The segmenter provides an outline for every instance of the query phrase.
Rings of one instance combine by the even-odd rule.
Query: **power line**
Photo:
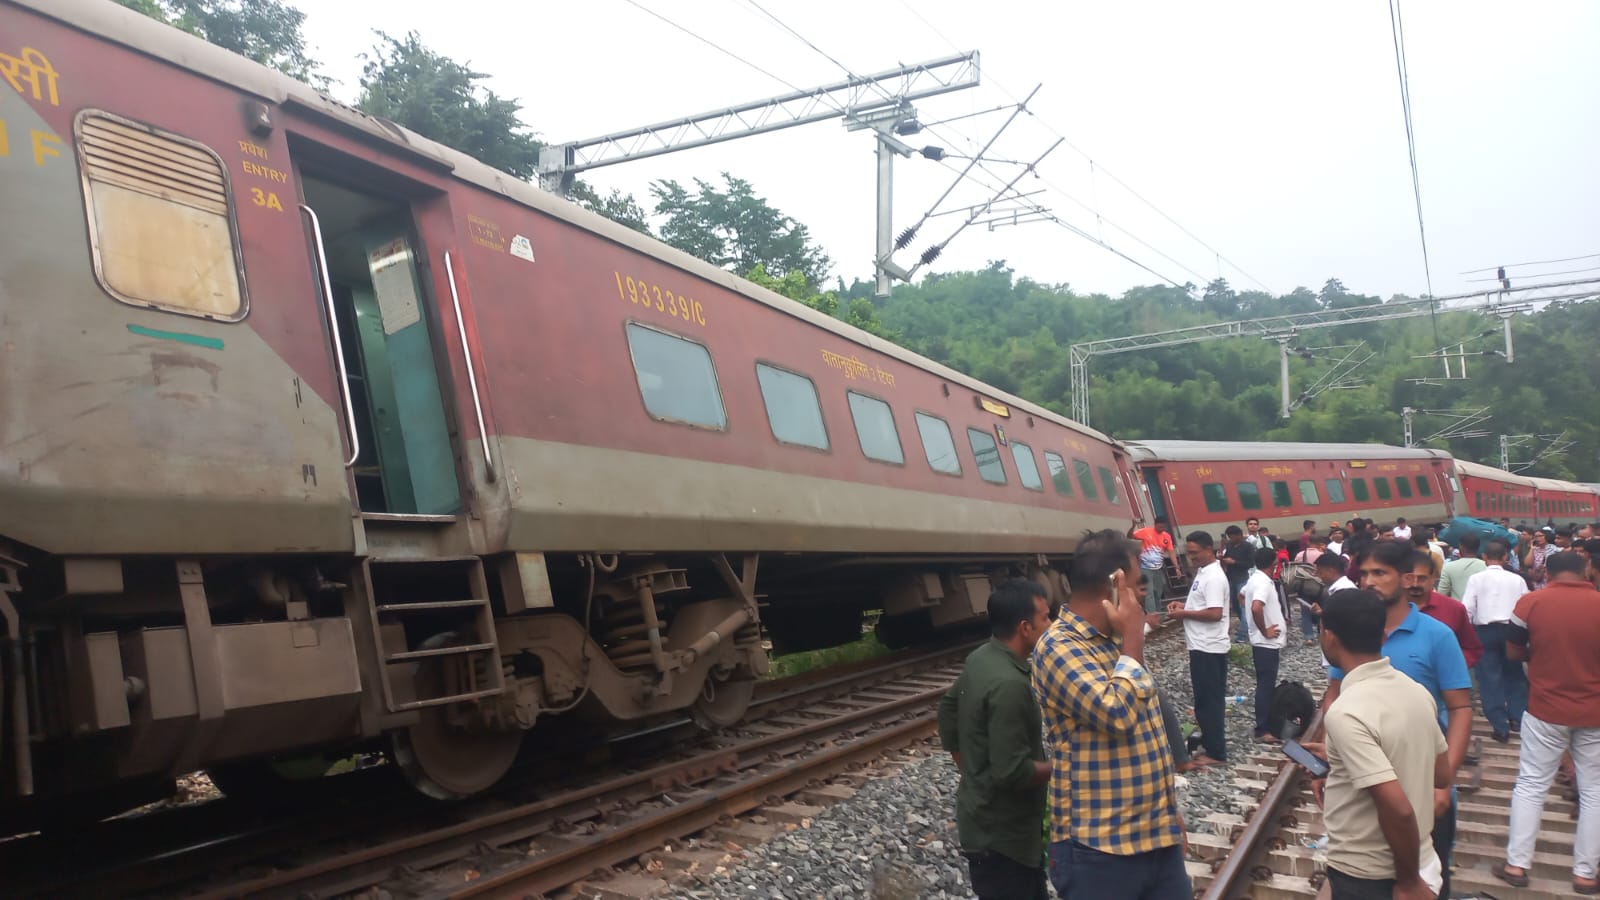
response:
[[[1027,205],[1033,206],[1036,213],[1045,220],[1050,221],[1120,257],[1168,283],[1180,288],[1184,287],[1171,278],[1161,273],[1112,246],[1102,238],[1091,235],[1082,229],[1072,225],[1044,208],[1030,201],[1022,201]],[[825,51],[816,44],[761,5],[757,0],[741,0],[757,10],[785,31],[852,77],[859,77],[850,68],[837,58]],[[958,173],[958,178],[970,177],[976,182],[992,190],[993,186],[971,175],[970,170],[975,166],[990,176],[1003,184],[1005,180],[990,170],[983,162],[979,152],[963,172]],[[1158,254],[1183,268],[1203,281],[1204,277],[1195,272],[1169,255],[1156,249],[1151,245],[1120,226],[1112,225],[1117,229]],[[1014,95],[1010,95],[1018,112],[1027,111],[1026,100],[1020,100]],[[956,143],[930,126],[923,126],[928,131],[947,143]],[[1056,136],[1059,142],[1072,146],[1071,142],[1058,132]],[[1057,187],[1056,190],[1080,205],[1084,205]],[[959,129],[953,129],[964,138],[968,137]],[[1097,218],[1102,218],[1099,213],[1091,208],[1091,212],[1094,212]],[[947,163],[941,161],[948,168],[954,168]],[[1002,195],[1010,192],[1002,190]],[[1133,189],[1124,187],[1132,193]],[[1073,149],[1082,154],[1075,146]],[[1038,175],[1036,169],[1033,174]],[[1031,92],[1029,98],[1033,97]],[[883,90],[880,85],[879,90]],[[972,142],[969,137],[968,142]]]
[[[1580,268],[1580,269],[1551,272],[1530,273],[1520,277],[1541,278],[1562,275],[1577,274],[1600,271],[1600,266]],[[1467,283],[1497,282],[1502,279],[1496,277],[1467,279]]]
[[[1397,0],[1389,0],[1390,20],[1400,92],[1421,248],[1428,297],[1432,298],[1434,294],[1431,282],[1431,267],[1428,254],[1420,189],[1420,182],[1415,143],[1411,100],[1409,94],[1409,75],[1404,46],[1403,22]],[[1440,342],[1436,316],[1430,311],[1430,317],[1436,345]]]
[[[1553,264],[1571,262],[1592,259],[1600,259],[1600,253],[1575,257],[1508,264],[1501,266],[1493,266],[1481,269],[1464,271],[1460,273],[1464,275],[1488,272],[1494,272],[1500,269],[1508,269],[1518,267]]]
[[[802,91],[799,87],[751,61],[655,11],[648,8],[636,0],[623,0],[627,3],[681,32],[701,42],[797,92]]]
[[[1034,117],[1044,128],[1063,140],[1064,144],[1084,158],[1091,165],[1091,171],[1103,174],[1140,202],[1151,209],[1170,224],[1208,251],[1218,260],[1225,263],[1269,293],[1274,293],[1270,287],[1196,235],[1164,210],[1138,192],[1069,139],[1041,116],[1034,112]],[[902,4],[937,36],[952,46],[956,46],[948,37],[912,6],[909,0],[901,0]],[[988,80],[1011,99],[1016,102],[1016,95],[989,72]]]

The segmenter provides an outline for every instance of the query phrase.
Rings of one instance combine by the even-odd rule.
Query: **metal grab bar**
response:
[[[496,474],[489,442],[472,353],[468,340],[450,252],[446,251],[444,255],[445,267],[468,376],[469,382],[486,470],[486,481],[496,481]]]
[[[300,203],[299,208],[309,216],[312,228],[319,272],[319,280],[326,310],[329,320],[329,329],[332,339],[336,366],[339,377],[339,389],[345,413],[346,430],[350,443],[350,457],[344,464],[346,468],[353,466],[360,453],[360,445],[340,333],[319,217],[312,208]]]

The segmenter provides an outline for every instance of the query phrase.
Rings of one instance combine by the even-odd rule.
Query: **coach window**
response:
[[[1069,497],[1073,496],[1071,481],[1064,458],[1060,455],[1050,451],[1045,451],[1044,456],[1056,493]]]
[[[1378,499],[1383,500],[1391,499],[1392,493],[1387,477],[1374,477],[1374,485]]]
[[[1242,509],[1249,510],[1259,510],[1263,507],[1258,485],[1253,482],[1237,482],[1236,486]]]
[[[1431,497],[1432,493],[1428,477],[1423,475],[1415,476],[1415,481],[1418,494],[1422,497]]]
[[[1302,503],[1306,505],[1320,505],[1320,499],[1315,481],[1313,480],[1300,480],[1298,483],[1298,488]]]
[[[869,459],[894,464],[904,464],[903,451],[889,404],[880,399],[849,390],[847,393],[852,416],[862,451]]]
[[[1202,489],[1206,510],[1210,512],[1229,512],[1229,505],[1228,496],[1224,485],[1220,483],[1202,483]]]
[[[969,440],[980,475],[985,481],[996,484],[1006,484],[1005,471],[994,436],[984,429],[968,428]]]
[[[1293,504],[1291,493],[1287,482],[1283,481],[1271,481],[1270,486],[1274,505],[1277,507],[1291,507]]]
[[[708,350],[702,344],[635,323],[626,326],[631,355],[641,393],[648,413],[656,419],[718,430],[726,429],[727,421],[714,367]]]
[[[951,475],[960,476],[961,468],[953,438],[948,425],[944,420],[918,411],[915,418],[928,463],[934,471]]]
[[[1018,441],[1011,441],[1011,451],[1021,484],[1027,489],[1043,491],[1043,484],[1037,466],[1030,447],[1026,444]]]
[[[152,127],[98,111],[86,110],[78,115],[75,130],[85,194],[94,271],[102,286],[115,298],[128,304],[223,321],[239,321],[248,312],[243,273],[226,172],[220,158],[206,146]]]
[[[824,450],[829,450],[829,442],[815,385],[809,377],[762,363],[756,363],[758,380],[772,433],[778,442]]]
[[[1075,458],[1073,460],[1074,470],[1080,490],[1086,500],[1097,500],[1098,496],[1090,464],[1083,460]]]
[[[1343,482],[1336,478],[1326,479],[1324,483],[1328,493],[1329,504],[1342,504],[1346,502],[1346,497]]]
[[[1370,501],[1370,496],[1366,482],[1364,478],[1351,478],[1350,483],[1352,496],[1356,502],[1363,503]]]
[[[1397,476],[1395,479],[1395,488],[1400,498],[1408,499],[1412,497],[1413,493],[1410,481],[1404,476]]]
[[[1108,501],[1113,504],[1118,504],[1120,500],[1116,485],[1116,478],[1110,469],[1102,466],[1097,468],[1101,484]]]

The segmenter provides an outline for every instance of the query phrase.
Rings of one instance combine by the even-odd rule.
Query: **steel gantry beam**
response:
[[[581,140],[549,146],[541,151],[539,165],[540,180],[547,189],[566,192],[577,172],[845,116],[855,116],[979,85],[979,52],[973,51],[847,79],[831,84]]]
[[[1072,418],[1085,425],[1090,424],[1088,363],[1093,357],[1197,343],[1235,337],[1258,337],[1279,341],[1300,331],[1337,326],[1417,317],[1432,313],[1479,310],[1501,316],[1508,322],[1511,315],[1542,303],[1585,300],[1600,296],[1600,279],[1587,279],[1446,296],[1432,299],[1398,301],[1370,306],[1336,309],[1210,324],[1074,344],[1069,347]],[[1512,359],[1509,324],[1506,328],[1508,357]]]

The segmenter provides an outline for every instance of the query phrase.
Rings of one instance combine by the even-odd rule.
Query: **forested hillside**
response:
[[[1258,338],[1242,338],[1096,358],[1090,363],[1092,425],[1119,438],[1402,442],[1402,407],[1436,410],[1492,407],[1488,437],[1432,443],[1466,458],[1498,465],[1500,435],[1565,433],[1574,443],[1565,454],[1540,461],[1528,474],[1600,482],[1600,358],[1593,345],[1600,336],[1600,301],[1552,307],[1513,318],[1515,364],[1493,355],[1467,357],[1469,379],[1429,386],[1407,380],[1443,374],[1440,360],[1413,359],[1464,340],[1468,354],[1502,348],[1499,320],[1468,312],[1310,331],[1298,342],[1303,346],[1349,345],[1362,340],[1378,355],[1355,374],[1363,386],[1320,394],[1285,420],[1279,417],[1278,345]],[[931,275],[918,284],[901,286],[877,306],[881,329],[909,348],[1065,414],[1070,409],[1069,344],[1217,321],[1313,311],[1320,308],[1378,304],[1381,299],[1352,293],[1332,279],[1316,294],[1304,287],[1284,296],[1232,291],[1217,281],[1197,300],[1175,287],[1139,287],[1116,298],[1032,282],[997,263],[982,271]],[[1331,361],[1291,359],[1293,395],[1321,376]],[[1449,424],[1443,419],[1419,414],[1413,426],[1419,440]],[[847,298],[869,295],[870,287],[860,282],[844,293]],[[1511,453],[1513,461],[1531,456],[1527,449]]]

